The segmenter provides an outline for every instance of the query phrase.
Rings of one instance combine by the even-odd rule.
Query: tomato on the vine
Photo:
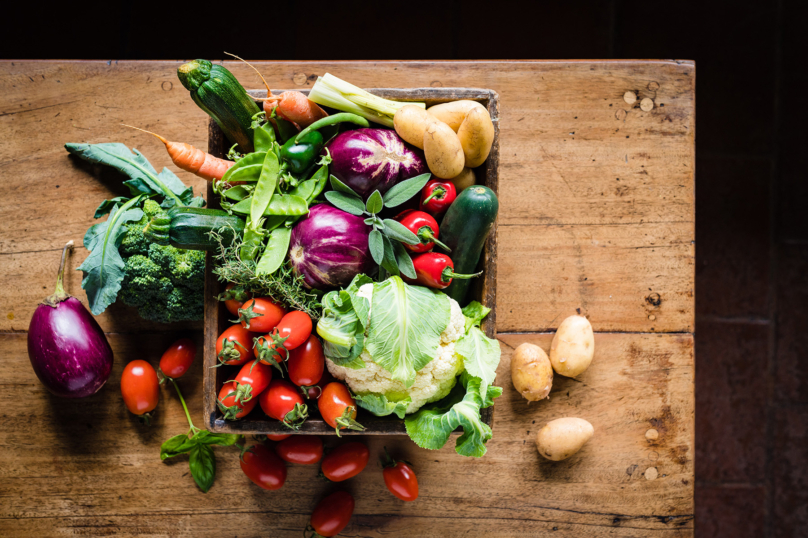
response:
[[[275,449],[280,458],[287,462],[291,463],[308,465],[315,464],[321,460],[323,455],[323,442],[319,437],[306,435],[295,435],[278,443]]]
[[[294,430],[298,429],[308,416],[308,411],[306,406],[303,402],[302,396],[294,385],[283,379],[276,379],[271,381],[269,386],[259,397],[260,405],[263,411],[270,417],[281,421],[288,427]]]
[[[258,398],[252,398],[247,401],[237,400],[238,393],[236,383],[232,381],[223,385],[219,393],[218,398],[217,405],[224,415],[225,420],[234,420],[239,419],[247,415],[255,407],[258,402]]]
[[[176,341],[165,351],[160,360],[159,365],[160,371],[166,376],[175,379],[182,377],[188,370],[195,359],[196,351],[196,347],[193,341],[187,337]]]
[[[143,360],[133,360],[125,366],[121,379],[121,391],[124,402],[129,411],[138,416],[144,416],[147,422],[149,418],[147,414],[155,409],[159,400],[159,381],[155,369],[147,362]]]
[[[323,418],[330,426],[335,428],[339,437],[339,429],[348,429],[362,431],[365,429],[362,425],[356,422],[357,409],[355,401],[345,385],[339,382],[333,382],[323,387],[322,394],[318,400],[318,408]]]
[[[355,508],[355,502],[353,497],[349,493],[342,491],[338,491],[326,497],[318,503],[313,512],[310,521],[310,527],[319,535],[326,538],[338,535],[348,524]]]
[[[249,359],[253,345],[254,334],[246,330],[239,323],[228,328],[221,334],[217,340],[216,347],[217,357],[220,363],[228,365],[239,365],[243,364]]]
[[[360,473],[366,466],[369,460],[369,451],[366,445],[360,442],[349,442],[339,446],[330,452],[323,458],[321,470],[324,476],[329,480],[335,482],[340,482],[353,477]]]
[[[226,287],[223,295],[230,298],[225,300],[224,303],[227,310],[233,315],[239,316],[238,310],[242,307],[244,302],[252,298],[252,293],[251,293],[237,289],[236,291],[231,291],[236,287],[236,283],[229,283]]]
[[[267,434],[266,436],[269,440],[277,442],[281,441],[288,438],[292,436],[292,434]]]
[[[267,490],[276,490],[280,488],[284,485],[287,475],[287,471],[285,463],[273,452],[265,446],[261,444],[256,444],[245,450],[240,457],[240,464],[241,468],[247,477],[254,483],[260,487]]]
[[[267,333],[273,330],[283,318],[286,313],[285,309],[267,297],[261,297],[246,300],[238,311],[239,320],[244,328],[252,332]]]
[[[294,384],[301,386],[311,386],[319,383],[323,375],[325,363],[325,358],[322,345],[320,341],[316,335],[312,334],[308,338],[303,345],[301,345],[290,351],[287,367],[289,378]]]
[[[257,361],[252,361],[244,365],[233,380],[236,384],[236,401],[246,402],[253,398],[257,398],[269,385],[272,379],[272,368]]]
[[[254,355],[257,360],[263,364],[276,367],[283,377],[283,370],[279,364],[286,360],[288,356],[287,351],[275,334],[267,334],[254,339]]]
[[[283,345],[288,351],[296,348],[307,341],[312,331],[312,321],[310,316],[304,312],[300,311],[292,311],[285,315],[280,321],[275,328],[278,337],[283,339]]]
[[[386,461],[384,461],[383,477],[388,490],[395,496],[404,501],[409,502],[417,499],[419,491],[418,482],[415,474],[409,462],[393,460],[389,455],[385,446]]]

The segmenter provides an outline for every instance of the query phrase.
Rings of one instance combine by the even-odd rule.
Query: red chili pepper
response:
[[[438,215],[447,210],[449,206],[453,203],[457,195],[455,185],[450,181],[430,180],[425,186],[422,191],[421,198],[421,207],[433,215]]]
[[[414,253],[423,253],[432,249],[435,244],[447,251],[451,251],[446,245],[438,241],[439,228],[435,219],[427,213],[422,211],[407,210],[397,215],[396,220],[402,224],[419,238],[421,242],[419,244],[413,245],[402,243],[407,250]]]
[[[445,254],[432,252],[428,252],[416,256],[412,259],[417,277],[415,282],[424,286],[440,289],[444,289],[450,285],[453,278],[469,279],[479,276],[482,272],[474,274],[457,274],[453,272],[454,267],[451,259]]]

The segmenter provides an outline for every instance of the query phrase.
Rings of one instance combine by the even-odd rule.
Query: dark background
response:
[[[253,59],[591,59],[614,58],[693,59],[697,64],[697,83],[696,468],[696,536],[783,538],[808,535],[808,286],[805,276],[808,268],[808,195],[804,92],[808,4],[804,0],[643,2],[626,0],[527,2],[473,0],[425,3],[340,1],[325,2],[231,3],[214,17],[203,3],[166,2],[151,7],[141,2],[111,0],[101,5],[66,3],[29,12],[30,3],[4,7],[3,58],[128,59],[221,59],[225,50]]]

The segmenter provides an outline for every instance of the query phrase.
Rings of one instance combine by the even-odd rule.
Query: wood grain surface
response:
[[[432,453],[418,449],[406,438],[366,438],[375,460],[385,443],[395,454],[416,464],[422,495],[416,503],[402,504],[386,491],[375,463],[344,486],[357,497],[356,513],[344,536],[693,536],[693,467],[694,185],[695,67],[692,62],[654,61],[503,62],[278,62],[257,64],[271,86],[308,88],[325,71],[365,87],[484,87],[500,94],[500,139],[497,324],[503,355],[497,382],[506,389],[497,403],[494,435],[482,460],[458,457],[451,446]],[[27,358],[25,332],[37,303],[52,291],[61,248],[70,238],[79,244],[101,199],[125,193],[117,174],[67,156],[64,142],[122,142],[140,149],[157,168],[167,166],[201,193],[206,182],[176,169],[157,140],[119,125],[125,123],[153,130],[170,139],[207,147],[207,120],[175,78],[179,62],[0,62],[0,67],[0,172],[5,190],[0,200],[0,353],[5,365],[0,399],[0,536],[146,535],[151,536],[299,536],[317,499],[334,488],[316,479],[317,469],[291,465],[285,489],[268,493],[251,484],[239,469],[236,450],[217,448],[217,480],[210,492],[202,495],[193,484],[185,456],[172,463],[160,463],[159,443],[187,429],[177,398],[164,388],[155,427],[144,429],[120,402],[119,377],[126,362],[141,357],[155,363],[167,345],[186,331],[201,343],[201,323],[162,326],[141,320],[133,310],[115,304],[98,318],[116,352],[115,368],[106,388],[92,398],[70,402],[49,396],[34,376]],[[527,405],[510,386],[509,362],[512,348],[527,340],[548,349],[554,327],[580,308],[597,332],[594,365],[577,380],[557,377],[549,401]],[[532,444],[536,432],[548,419],[578,415],[594,424],[596,435],[579,454],[562,463],[543,461]],[[181,381],[195,421],[203,424],[201,353],[190,374]],[[260,87],[260,81],[245,65],[225,63],[247,87]],[[68,271],[67,289],[85,302],[78,271]],[[79,247],[68,262],[73,270],[88,254]]]

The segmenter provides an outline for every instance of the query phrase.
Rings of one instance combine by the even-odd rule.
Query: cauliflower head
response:
[[[451,315],[448,326],[441,334],[441,340],[437,350],[437,356],[425,366],[417,372],[414,384],[408,388],[400,381],[392,379],[390,373],[375,362],[365,348],[359,357],[366,363],[366,368],[356,369],[340,366],[326,358],[327,368],[334,377],[346,383],[354,393],[361,394],[372,393],[385,396],[388,400],[394,402],[404,400],[408,396],[412,399],[406,410],[407,414],[413,413],[425,405],[444,398],[456,384],[457,376],[464,371],[463,359],[455,351],[455,342],[464,335],[465,318],[458,303],[450,297]],[[370,299],[374,285],[366,284],[361,287],[357,294]]]

